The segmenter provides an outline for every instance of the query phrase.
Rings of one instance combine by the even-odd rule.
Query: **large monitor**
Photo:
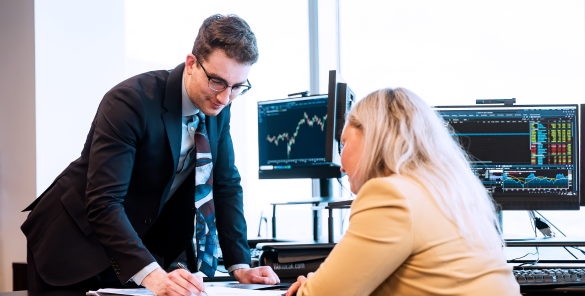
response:
[[[578,105],[532,105],[498,106],[472,105],[474,106],[442,106],[434,107],[447,123],[452,126],[462,145],[472,157],[472,170],[479,178],[498,204],[505,210],[579,210],[579,150]]]
[[[275,100],[258,102],[258,133],[259,155],[259,179],[298,178],[326,179],[343,177],[340,171],[340,132],[343,127],[345,114],[351,107],[355,96],[351,90],[336,71],[330,71],[329,93],[325,95],[319,95],[303,97],[297,97]]]

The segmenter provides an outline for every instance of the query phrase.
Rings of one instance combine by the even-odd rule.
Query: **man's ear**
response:
[[[197,63],[195,56],[192,54],[188,54],[186,58],[185,67],[186,71],[188,75],[192,75]]]

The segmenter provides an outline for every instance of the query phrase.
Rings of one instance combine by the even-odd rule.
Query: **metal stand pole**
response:
[[[276,205],[273,205],[273,209],[272,222],[272,237],[275,238],[276,238],[276,209]]]
[[[318,191],[322,199],[327,199],[333,197],[332,190],[332,186],[333,182],[332,179],[319,179],[318,186],[319,186]],[[318,241],[322,234],[321,227],[321,210],[313,210],[313,237],[314,241]],[[314,182],[314,187],[316,182]]]

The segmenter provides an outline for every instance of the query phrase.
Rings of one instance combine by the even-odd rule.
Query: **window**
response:
[[[374,90],[386,87],[405,87],[415,92],[431,105],[474,104],[476,99],[516,98],[519,104],[582,103],[585,93],[582,85],[585,80],[585,38],[584,1],[430,1],[354,1],[340,0],[341,72],[360,99]],[[579,221],[585,220],[585,210],[566,212],[545,211],[541,212],[568,236],[579,236],[582,232]],[[504,211],[504,232],[526,236],[533,234],[526,212]],[[541,248],[542,258],[554,253],[555,259],[573,258],[563,250],[549,250],[554,248]],[[518,257],[534,249],[508,248],[508,258]]]

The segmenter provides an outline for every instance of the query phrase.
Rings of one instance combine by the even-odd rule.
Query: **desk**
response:
[[[0,296],[84,296],[87,291],[77,290],[59,290],[55,291],[45,292],[40,292],[18,291],[12,292],[0,293]],[[240,284],[236,281],[230,281],[226,282],[212,283],[205,286],[208,287],[212,286],[221,287],[229,287],[235,284]],[[280,290],[284,293],[290,285],[279,285],[281,286],[274,290]],[[259,285],[255,287],[248,287],[248,289],[261,289],[259,288],[265,289],[264,285]]]
[[[581,295],[585,294],[585,286],[571,286],[569,287],[557,287],[551,288],[537,287],[537,289],[533,287],[529,289],[525,288],[521,288],[522,295],[529,296],[554,295]],[[0,296],[85,296],[85,291],[70,291],[59,291],[45,292],[41,293],[37,292],[20,291],[0,293]]]
[[[567,246],[571,247],[573,246],[580,247],[585,246],[585,238],[581,237],[553,237],[551,238],[545,238],[523,239],[505,239],[506,247],[562,247]]]

